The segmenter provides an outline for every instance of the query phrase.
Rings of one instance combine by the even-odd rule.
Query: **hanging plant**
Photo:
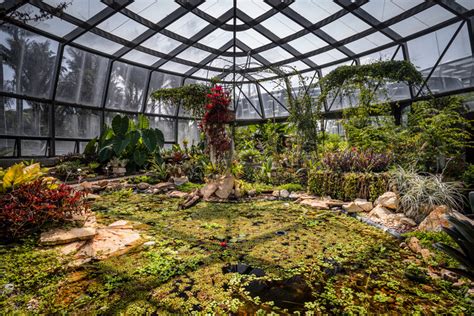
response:
[[[230,138],[226,130],[226,125],[234,121],[235,117],[234,113],[229,108],[231,101],[230,94],[220,85],[215,85],[206,96],[207,103],[205,108],[206,112],[202,118],[200,125],[201,130],[204,132],[207,138],[209,148],[211,155],[218,162],[222,161],[231,149],[232,143]]]

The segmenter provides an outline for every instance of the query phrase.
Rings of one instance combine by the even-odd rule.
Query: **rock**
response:
[[[365,199],[356,199],[355,198],[354,203],[364,211],[366,212],[370,212],[373,208],[373,206],[372,202],[368,201]]]
[[[443,206],[438,206],[433,209],[430,213],[418,226],[418,230],[423,231],[442,231],[442,227],[451,227],[447,219],[447,215],[452,213],[447,206],[441,205]]]
[[[173,191],[171,191],[167,193],[167,196],[171,198],[184,198],[188,196],[188,193],[175,190]]]
[[[288,190],[284,189],[281,189],[279,193],[281,198],[285,198],[285,199],[289,197],[290,194]]]
[[[393,213],[382,206],[378,205],[375,208],[370,211],[368,215],[370,218],[374,218],[379,219],[383,221],[387,220]]]
[[[302,194],[300,193],[295,192],[291,192],[289,196],[289,199],[294,200],[295,200],[299,199]]]
[[[392,210],[396,210],[398,207],[399,202],[398,197],[395,192],[386,192],[378,198],[375,202],[376,205],[380,205],[384,207]]]
[[[3,294],[11,294],[15,289],[15,287],[13,283],[8,283],[3,286],[3,290],[0,292]]]
[[[399,221],[402,224],[413,227],[417,225],[415,221],[410,218],[409,218],[405,216],[404,216],[400,218]]]
[[[347,204],[346,202],[339,200],[334,200],[329,197],[324,200],[328,207],[335,207],[340,208]]]
[[[364,211],[361,207],[359,207],[355,202],[351,202],[349,203],[344,205],[341,207],[349,213],[356,213]]]
[[[198,203],[201,198],[199,194],[196,193],[189,195],[184,201],[179,204],[179,208],[182,209],[186,209],[191,207]]]
[[[421,253],[422,247],[421,247],[419,239],[415,237],[412,237],[408,240],[407,244],[410,250],[414,252],[415,253]]]
[[[87,201],[93,201],[101,199],[102,198],[98,195],[89,193],[90,194],[88,194],[83,198]]]
[[[137,231],[130,229],[118,229],[107,227],[105,228],[97,229],[97,233],[92,240],[88,242],[85,246],[81,248],[74,258],[79,259],[90,259],[90,258],[102,260],[112,256],[122,254],[129,250],[132,247],[138,245],[141,241],[140,235]],[[79,260],[81,264],[84,260]]]
[[[254,189],[252,189],[247,192],[248,196],[252,197],[257,195],[257,191]]]
[[[88,192],[92,191],[92,185],[94,185],[90,182],[85,181],[80,183],[77,189],[81,191],[90,191]]]
[[[100,186],[96,184],[93,184],[91,187],[92,194],[93,193],[97,193],[104,190],[105,188]]]
[[[175,189],[175,184],[170,182],[162,182],[164,183],[159,183],[151,187],[152,188],[154,193],[159,193],[170,190],[171,189]]]
[[[154,241],[150,241],[146,242],[142,245],[145,247],[150,247],[155,245],[157,243]]]
[[[300,202],[301,205],[305,205],[321,210],[328,210],[330,209],[326,202],[324,200],[314,199],[305,199]]]
[[[405,242],[401,242],[399,246],[400,248],[405,249],[408,247],[406,243]]]
[[[128,221],[124,220],[121,220],[114,222],[106,227],[108,228],[117,229],[132,229],[133,227]]]
[[[27,304],[27,309],[30,311],[34,311],[39,309],[40,304],[38,300],[34,298],[33,298],[29,300]]]
[[[103,188],[104,188],[108,185],[108,181],[106,180],[100,180],[102,181],[98,181],[97,184],[99,186]]]
[[[420,253],[422,257],[425,262],[429,260],[432,256],[431,252],[428,249],[424,248],[420,250]]]
[[[82,241],[78,241],[70,243],[63,245],[61,245],[58,247],[57,248],[61,254],[65,255],[69,255],[77,253],[88,241],[86,240]]]
[[[445,269],[441,269],[440,273],[442,278],[447,281],[454,282],[456,282],[459,278],[459,276],[455,273],[449,270]]]
[[[210,182],[206,184],[200,189],[200,194],[202,195],[204,200],[206,200],[210,198],[217,190],[218,189],[218,185],[217,184],[213,182]]]
[[[137,189],[141,190],[143,191],[147,189],[151,186],[150,184],[145,182],[142,182],[137,185]]]
[[[182,177],[172,177],[171,180],[176,186],[180,186],[188,182],[189,182],[189,181],[188,177],[184,176]]]
[[[272,192],[272,196],[277,197],[277,198],[280,197],[280,191],[278,190],[276,190]]]
[[[234,186],[235,178],[231,175],[227,175],[220,179],[218,183],[218,188],[215,192],[216,196],[222,199],[227,199],[231,193]]]
[[[97,233],[96,228],[86,227],[84,228],[73,228],[68,230],[60,229],[56,229],[45,232],[41,234],[40,239],[40,245],[54,245],[65,244],[77,241],[85,240],[89,240],[93,238]]]

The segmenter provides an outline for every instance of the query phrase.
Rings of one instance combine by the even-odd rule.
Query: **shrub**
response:
[[[0,177],[0,193],[15,189],[15,188],[27,183],[38,179],[45,174],[46,170],[41,168],[39,163],[28,165],[24,165],[26,164],[22,162],[17,164],[13,165],[4,171],[1,172]]]
[[[308,183],[308,189],[310,192],[319,196],[330,196],[333,198],[344,200],[346,201],[358,198],[362,198],[373,201],[389,189],[389,183],[390,177],[388,173],[353,173],[355,172],[342,173],[319,170],[313,170],[309,172]]]
[[[8,238],[14,238],[23,236],[27,233],[34,231],[38,229],[45,224],[62,222],[76,214],[81,213],[84,209],[84,203],[81,198],[84,193],[80,192],[74,192],[70,186],[60,184],[54,187],[42,180],[38,179],[29,183],[23,184],[10,192],[0,196],[0,232]]]
[[[462,205],[463,197],[461,193],[461,184],[457,182],[444,182],[441,175],[423,174],[419,174],[412,170],[408,170],[400,167],[391,173],[391,183],[396,189],[400,196],[400,208],[407,216],[413,218],[416,222],[421,222],[435,206],[441,205],[445,205],[452,209],[460,209]]]
[[[303,191],[304,189],[302,185],[298,183],[286,183],[288,184],[283,184],[278,186],[277,189],[282,190],[286,190],[290,192]]]
[[[382,172],[387,170],[392,160],[391,154],[377,153],[371,150],[360,150],[356,148],[351,149],[326,153],[322,159],[322,167],[337,172]]]

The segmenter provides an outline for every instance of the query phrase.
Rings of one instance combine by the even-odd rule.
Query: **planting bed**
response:
[[[140,232],[146,242],[123,255],[100,261],[93,261],[78,267],[67,267],[55,251],[37,247],[35,238],[29,239],[20,244],[0,247],[0,310],[7,314],[13,312],[95,314],[119,314],[134,315],[172,313],[184,313],[249,314],[270,312],[287,313],[311,311],[330,314],[351,313],[387,313],[406,314],[419,313],[434,314],[447,313],[471,315],[474,311],[473,306],[464,286],[453,287],[452,283],[441,279],[433,279],[428,276],[425,264],[410,251],[399,247],[400,241],[377,229],[335,211],[318,211],[286,201],[255,201],[247,203],[200,203],[186,210],[177,211],[178,199],[170,199],[163,195],[137,194],[125,190],[99,196],[92,206],[99,224],[109,224],[118,220],[127,220]],[[445,260],[437,255],[437,260]]]

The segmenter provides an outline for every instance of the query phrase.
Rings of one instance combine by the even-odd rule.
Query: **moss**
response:
[[[354,314],[358,313],[381,314],[411,314],[420,311],[427,314],[472,313],[472,307],[462,291],[452,288],[450,283],[429,279],[423,284],[407,279],[404,274],[411,253],[398,247],[398,242],[383,232],[336,212],[311,210],[299,205],[276,201],[266,201],[247,203],[200,203],[188,210],[177,210],[179,200],[160,195],[130,194],[121,192],[103,195],[93,206],[97,213],[99,223],[106,224],[119,219],[131,220],[155,245],[147,247],[139,247],[124,255],[85,265],[78,271],[65,271],[55,254],[35,247],[34,240],[27,245],[2,248],[0,286],[12,282],[18,284],[14,293],[0,296],[0,308],[7,313],[29,313],[28,304],[32,297],[40,301],[37,313],[116,314],[126,315],[211,313],[218,314],[263,314],[272,312],[283,313],[279,303],[264,302],[253,296],[244,288],[253,279],[282,280],[300,275],[312,290],[312,299],[294,307],[292,311],[313,311],[317,314]],[[240,262],[263,269],[267,276],[259,278],[235,273],[223,273],[224,266]],[[416,269],[427,269],[414,263]]]

